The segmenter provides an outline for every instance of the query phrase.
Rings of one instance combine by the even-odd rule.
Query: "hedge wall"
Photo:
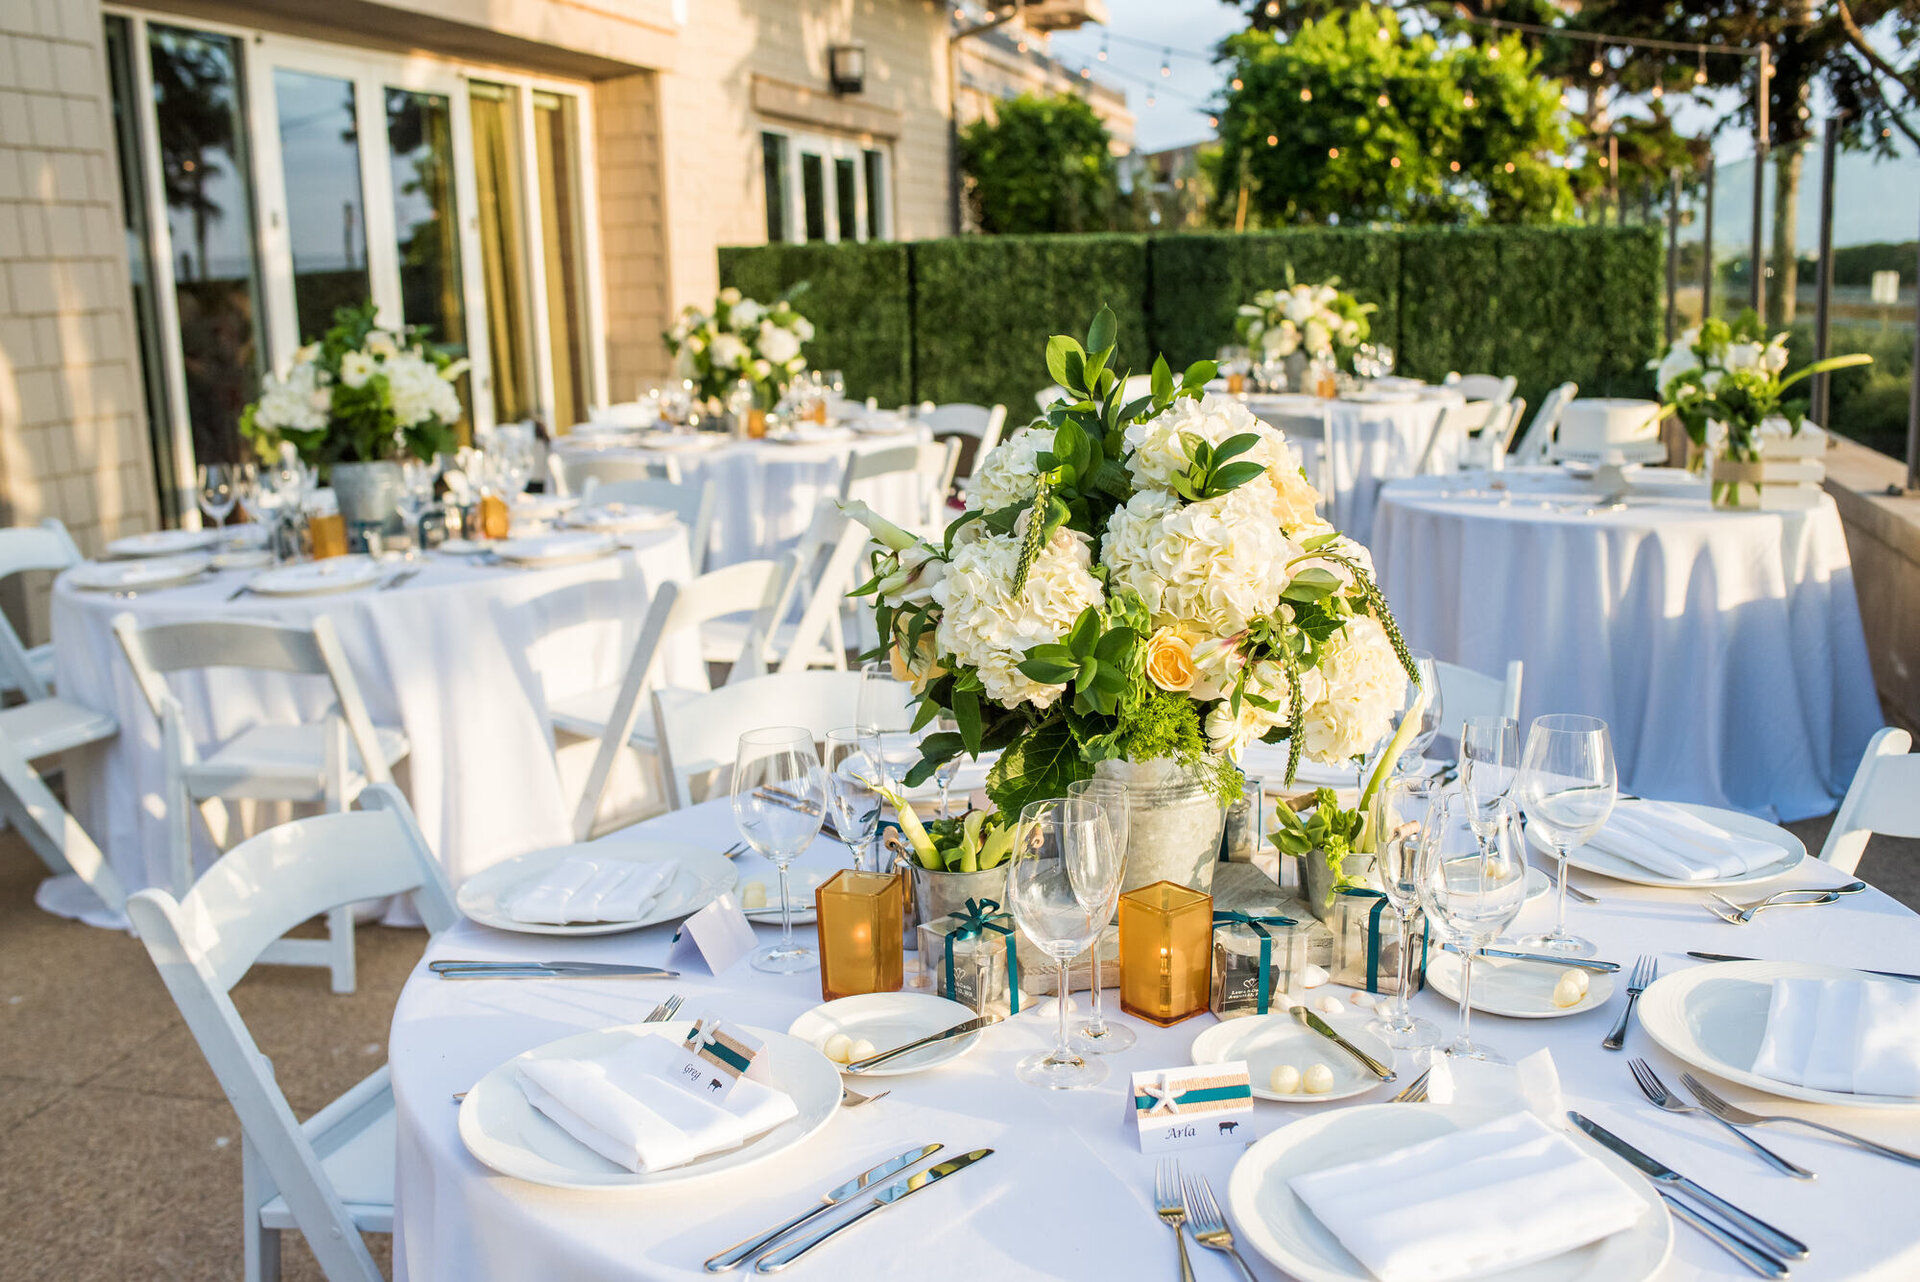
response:
[[[1123,366],[1142,373],[1157,350],[1178,367],[1232,340],[1234,308],[1260,288],[1284,285],[1289,264],[1300,282],[1338,277],[1345,287],[1378,306],[1373,333],[1396,349],[1400,371],[1434,380],[1451,371],[1513,373],[1531,406],[1553,385],[1571,378],[1587,396],[1652,394],[1645,362],[1659,353],[1662,320],[1661,249],[1656,228],[1500,228],[1389,231],[1310,229],[1265,233],[957,238],[891,245],[741,247],[720,250],[721,278],[755,296],[769,299],[802,280],[811,284],[798,303],[820,331],[808,354],[814,367],[844,369],[851,393],[895,404],[916,400],[1004,402],[1018,423],[1033,409],[1033,393],[1047,383],[1043,343],[1053,332],[1080,334],[1103,301],[1116,312]]]
[[[903,243],[778,245],[720,248],[719,271],[722,285],[740,288],[747,296],[768,302],[800,284],[806,286],[793,300],[797,309],[816,325],[816,336],[806,352],[812,369],[839,369],[846,377],[848,395],[858,398],[876,397],[882,405],[895,406],[915,399],[908,337],[911,326],[909,247]]]

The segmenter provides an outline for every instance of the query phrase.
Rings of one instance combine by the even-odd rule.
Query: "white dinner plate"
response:
[[[1459,1106],[1376,1104],[1329,1111],[1300,1118],[1259,1140],[1238,1161],[1228,1183],[1228,1203],[1241,1240],[1297,1282],[1372,1282],[1372,1276],[1294,1194],[1288,1181],[1294,1176],[1384,1154],[1496,1119],[1500,1110]],[[1505,1282],[1640,1282],[1657,1274],[1671,1251],[1673,1235],[1670,1217],[1651,1184],[1624,1160],[1576,1132],[1567,1131],[1572,1142],[1616,1172],[1647,1206],[1646,1214],[1631,1227],[1583,1247],[1496,1275]]]
[[[1920,1099],[1822,1090],[1779,1081],[1750,1071],[1766,1031],[1772,981],[1777,978],[1870,979],[1870,975],[1840,966],[1782,961],[1751,961],[1699,965],[1661,977],[1644,991],[1637,1008],[1640,1025],[1656,1043],[1684,1062],[1731,1082],[1783,1098],[1849,1107],[1920,1110]]]
[[[80,563],[67,572],[67,582],[78,588],[101,591],[127,591],[153,589],[186,583],[207,571],[212,561],[208,554],[201,552],[167,557],[150,557],[145,559]]]
[[[525,1059],[584,1058],[606,1054],[634,1036],[682,1037],[691,1024],[678,1021],[613,1028],[571,1036],[528,1051],[489,1072],[469,1091],[459,1110],[459,1133],[471,1155],[494,1170],[531,1183],[564,1189],[593,1190],[672,1184],[737,1170],[793,1148],[823,1127],[840,1107],[841,1083],[836,1067],[810,1045],[787,1035],[745,1025],[741,1029],[765,1042],[756,1060],[754,1077],[790,1095],[798,1115],[742,1145],[659,1173],[635,1174],[581,1144],[529,1103],[516,1079],[516,1066]]]
[[[1668,803],[1737,835],[1758,839],[1780,847],[1780,859],[1736,876],[1704,880],[1678,880],[1652,871],[1630,861],[1586,846],[1569,851],[1569,865],[1628,883],[1666,888],[1701,889],[1760,883],[1779,877],[1797,868],[1807,856],[1805,845],[1787,829],[1736,811],[1692,803]],[[1534,848],[1551,858],[1551,852],[1532,825],[1527,826],[1528,840]]]
[[[858,995],[821,1004],[800,1015],[788,1029],[788,1034],[820,1050],[835,1033],[843,1033],[855,1042],[867,1040],[880,1052],[944,1030],[977,1017],[979,1013],[961,1003],[926,993],[903,991]],[[858,1076],[865,1078],[901,1075],[919,1072],[960,1058],[977,1044],[982,1034],[977,1031],[914,1051]]]
[[[535,851],[492,865],[460,884],[456,904],[467,917],[483,925],[517,933],[584,936],[617,933],[683,918],[697,911],[733,888],[737,875],[733,863],[712,849],[679,842],[614,838]],[[657,895],[644,916],[633,921],[556,924],[528,923],[511,918],[499,905],[502,894],[575,854],[601,861],[618,860],[644,864],[676,859],[680,865],[672,881]]]
[[[553,566],[594,560],[611,554],[618,548],[616,542],[606,534],[592,531],[571,531],[567,532],[501,540],[493,545],[492,552],[501,560],[524,566]]]
[[[579,497],[542,494],[525,494],[516,497],[510,508],[510,520],[533,522],[550,522],[558,520],[580,503]]]
[[[1243,1060],[1248,1064],[1253,1094],[1256,1098],[1288,1103],[1325,1103],[1353,1097],[1384,1084],[1338,1045],[1294,1020],[1285,1010],[1268,1014],[1221,1021],[1199,1034],[1191,1045],[1191,1063],[1201,1065]],[[1269,1087],[1274,1068],[1290,1063],[1304,1076],[1310,1065],[1323,1063],[1333,1072],[1334,1089],[1324,1093],[1275,1094]],[[1367,1020],[1345,1013],[1321,1017],[1356,1046],[1389,1066],[1395,1061],[1393,1049],[1361,1027]]]
[[[105,546],[105,555],[112,558],[141,558],[171,556],[210,547],[225,540],[228,535],[221,528],[195,530],[175,529],[153,531],[113,540]]]
[[[1614,975],[1588,972],[1589,990],[1579,1003],[1565,1008],[1556,1006],[1551,998],[1560,975],[1569,967],[1477,956],[1473,970],[1472,1010],[1492,1015],[1531,1019],[1577,1015],[1604,1005],[1615,991]],[[1451,952],[1439,948],[1429,953],[1426,974],[1428,985],[1457,1004],[1460,986],[1461,957]]]
[[[563,523],[567,526],[596,531],[625,533],[662,528],[672,525],[678,518],[673,509],[610,501],[584,505],[568,513]]]
[[[350,555],[288,565],[262,572],[248,581],[248,589],[255,594],[270,596],[307,596],[349,591],[371,585],[381,580],[388,571],[370,556]]]
[[[1543,868],[1530,865],[1527,872],[1525,902],[1530,903],[1553,890],[1554,884]]]
[[[240,548],[235,550],[216,552],[211,559],[213,568],[222,570],[259,569],[271,566],[274,562],[273,554],[264,548]]]

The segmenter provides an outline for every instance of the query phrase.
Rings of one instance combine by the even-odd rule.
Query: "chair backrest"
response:
[[[56,873],[71,869],[112,913],[123,911],[127,893],[101,850],[32,768],[31,762],[0,732],[0,813]]]
[[[1572,382],[1564,382],[1547,393],[1514,452],[1513,463],[1522,466],[1543,463],[1548,460],[1556,431],[1565,408],[1578,393],[1578,386]]]
[[[872,504],[883,515],[909,528],[924,532],[945,525],[943,506],[957,465],[959,445],[957,440],[951,439],[854,452],[851,456],[839,490],[839,498],[847,501],[856,485],[886,476],[912,472],[924,479],[917,492],[913,511],[888,511],[889,503]]]
[[[933,412],[922,416],[920,420],[938,440],[951,435],[970,438],[971,458],[967,461],[966,475],[971,476],[977,471],[980,463],[998,443],[1004,430],[1007,413],[1006,405],[996,404],[990,407],[968,403],[951,403],[937,406]],[[959,453],[963,455],[967,452],[964,443]]]
[[[715,774],[715,788],[729,778],[740,734],[769,725],[804,726],[820,741],[830,730],[852,724],[857,714],[861,680],[860,672],[819,670],[775,673],[706,693],[665,690],[655,692],[653,702],[661,764],[670,809],[681,809],[693,804],[692,783],[696,776]]]
[[[736,667],[752,660],[741,681],[762,672],[766,641],[777,621],[775,607],[795,570],[795,558],[789,554],[777,561],[763,560],[740,562],[681,583],[667,583],[655,594],[607,721],[574,816],[575,840],[589,840],[612,767],[633,735],[664,644],[679,633],[696,631],[702,623],[749,609],[755,610]]]
[[[1904,730],[1887,726],[1874,735],[1837,812],[1819,857],[1848,874],[1854,872],[1871,835],[1878,833],[1907,838],[1920,837],[1920,755],[1911,753],[1912,736]]]
[[[639,480],[662,480],[678,484],[682,478],[678,460],[670,455],[644,457],[614,456],[591,450],[555,450],[551,456],[556,459],[568,494],[584,494],[592,485]]]
[[[672,509],[687,530],[691,566],[696,575],[703,571],[710,541],[715,502],[715,484],[710,478],[693,487],[675,479],[634,479],[615,481],[602,481],[589,476],[581,493],[583,502],[615,502]]]
[[[39,525],[0,530],[0,580],[28,571],[61,571],[81,562],[84,558],[62,522],[50,517]],[[19,689],[27,700],[45,699],[51,693],[33,669],[26,644],[4,614],[0,614],[0,687]]]
[[[1442,734],[1457,738],[1459,728],[1468,719],[1485,716],[1504,716],[1519,721],[1523,674],[1523,662],[1516,659],[1508,663],[1504,681],[1471,669],[1442,661],[1436,661],[1443,719]]]
[[[819,662],[840,670],[846,667],[846,642],[840,614],[847,601],[846,593],[857,584],[860,556],[872,543],[864,526],[843,516],[829,500],[822,500],[821,508],[840,519],[831,540],[820,545],[814,558],[820,563],[816,574],[807,562],[796,563],[793,579],[795,587],[804,580],[810,582],[810,593],[778,665],[777,672],[802,671]],[[785,618],[784,606],[774,616],[776,622]]]
[[[1451,439],[1464,443],[1471,434],[1484,428],[1489,422],[1496,408],[1495,403],[1482,400],[1470,400],[1463,403],[1449,403],[1445,405],[1437,419],[1414,470],[1414,475],[1425,475],[1432,471],[1442,442]]]
[[[1511,398],[1517,386],[1517,378],[1513,376],[1499,376],[1488,374],[1468,374],[1450,373],[1445,380],[1445,384],[1456,389],[1469,400],[1482,400],[1503,402]]]
[[[1036,403],[1040,411],[1045,412],[1054,402],[1070,399],[1071,394],[1064,388],[1058,385],[1050,385],[1035,393]]]
[[[162,889],[144,889],[129,899],[126,910],[177,1006],[240,1121],[246,1141],[261,1158],[329,1278],[381,1276],[315,1150],[228,992],[265,948],[297,923],[341,905],[409,892],[429,932],[437,934],[458,919],[451,893],[402,797],[389,785],[375,785],[362,794],[363,811],[294,819],[241,843],[220,859],[179,901]],[[318,1124],[387,1083],[378,1074],[312,1119]]]

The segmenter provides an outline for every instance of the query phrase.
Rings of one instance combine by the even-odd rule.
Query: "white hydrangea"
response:
[[[751,298],[743,298],[732,307],[728,316],[733,327],[738,332],[745,333],[757,327],[767,310],[764,305]]]
[[[757,350],[760,355],[776,365],[784,365],[801,355],[801,340],[793,330],[778,325],[771,321],[766,321],[760,325],[757,338]]]
[[[1008,435],[980,462],[970,483],[967,498],[968,508],[993,512],[1032,499],[1038,488],[1037,454],[1052,449],[1055,429],[1045,424],[1036,424]]]
[[[1265,465],[1267,474],[1240,487],[1261,496],[1284,531],[1298,539],[1297,531],[1321,523],[1315,509],[1321,497],[1302,472],[1300,457],[1282,432],[1254,416],[1244,405],[1234,399],[1209,395],[1197,402],[1185,397],[1151,420],[1127,427],[1125,439],[1131,452],[1127,464],[1137,486],[1166,491],[1173,474],[1186,470],[1187,462],[1182,436],[1192,434],[1215,446],[1234,436],[1250,432],[1260,438],[1259,444],[1240,458]]]
[[[1090,571],[1091,553],[1085,537],[1062,528],[1040,552],[1017,601],[1010,590],[1018,564],[1021,533],[981,536],[957,549],[941,580],[932,587],[932,597],[943,609],[935,635],[940,652],[978,670],[988,698],[1008,708],[1028,702],[1041,709],[1049,707],[1066,687],[1036,682],[1016,669],[1032,646],[1058,641],[1084,609],[1104,603],[1100,583]]]
[[[432,363],[419,356],[410,353],[384,361],[381,368],[388,381],[390,402],[396,423],[402,428],[413,427],[432,418],[450,424],[458,420],[462,411],[457,392],[453,386]]]
[[[709,347],[709,360],[716,369],[738,369],[749,360],[750,349],[747,343],[734,334],[723,332],[714,334]]]
[[[1272,517],[1268,489],[1251,483],[1218,498],[1188,505],[1162,491],[1140,490],[1110,519],[1102,550],[1102,562],[1110,568],[1114,585],[1130,587],[1142,597],[1155,627],[1172,626],[1208,633],[1237,634],[1252,620],[1274,610],[1286,581],[1285,564],[1301,552]]]
[[[330,420],[331,392],[322,382],[319,367],[309,361],[294,365],[285,377],[270,375],[264,380],[262,392],[256,407],[254,421],[260,427],[275,431],[288,430],[312,431],[325,428]]]
[[[376,371],[376,363],[373,357],[363,351],[348,351],[341,356],[340,380],[347,387],[357,389],[363,386]]]
[[[1254,697],[1242,699],[1238,710],[1233,709],[1231,698],[1224,698],[1210,710],[1203,727],[1214,750],[1237,756],[1246,745],[1261,740],[1271,730],[1287,723],[1291,706],[1291,686],[1284,667],[1276,661],[1264,660],[1253,665],[1243,693]],[[1302,698],[1308,703],[1320,698],[1324,689],[1324,679],[1318,671],[1308,670],[1301,674]]]
[[[1391,731],[1393,715],[1404,699],[1407,678],[1380,622],[1369,615],[1358,615],[1327,641],[1317,671],[1321,681],[1320,691],[1302,690],[1308,697],[1303,717],[1305,732],[1302,747],[1306,756],[1322,763],[1338,763],[1373,749]]]

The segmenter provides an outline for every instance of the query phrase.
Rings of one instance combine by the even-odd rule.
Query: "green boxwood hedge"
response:
[[[874,397],[888,407],[914,400],[911,354],[907,339],[912,325],[908,245],[896,243],[832,245],[822,244],[727,247],[718,250],[721,285],[736,287],[748,296],[768,302],[803,284],[793,303],[817,328],[806,352],[812,369],[838,369],[845,375],[848,395],[857,398]]]

